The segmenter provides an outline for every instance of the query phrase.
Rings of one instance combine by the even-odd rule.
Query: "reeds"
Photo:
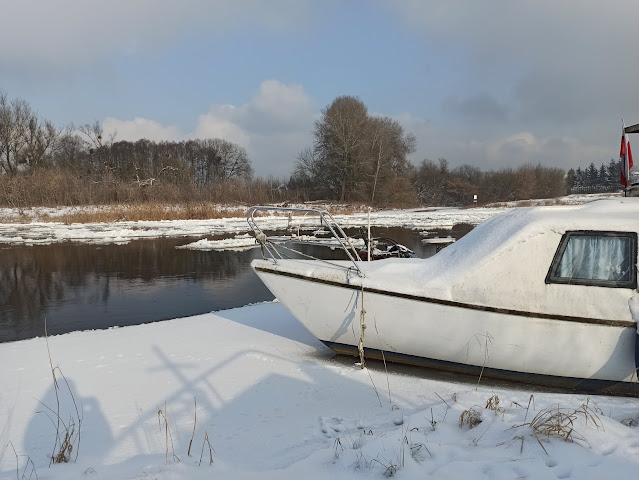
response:
[[[56,427],[56,435],[54,444],[50,458],[49,466],[54,463],[65,463],[69,462],[75,445],[75,461],[77,461],[81,439],[81,430],[83,415],[78,407],[72,390],[66,378],[58,366],[54,367],[52,361],[49,345],[47,327],[45,318],[44,329],[45,327],[45,338],[56,400],[56,409],[54,410],[49,406],[42,404],[50,413],[54,415],[55,420],[47,414]],[[56,374],[56,370],[64,381],[74,406],[76,417],[71,416],[68,423],[64,422],[60,413],[60,388]]]
[[[598,416],[589,405],[588,401],[576,409],[557,406],[551,406],[542,410],[528,423],[523,425],[530,427],[545,453],[548,453],[539,440],[539,437],[554,437],[562,439],[567,442],[578,443],[583,445],[590,446],[585,438],[575,430],[575,423],[580,418],[585,419],[586,425],[589,421],[598,428],[601,428],[602,422]]]

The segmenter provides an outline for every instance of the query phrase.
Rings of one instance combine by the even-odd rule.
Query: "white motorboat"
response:
[[[270,290],[312,334],[336,352],[433,367],[491,377],[592,391],[638,395],[639,387],[637,382],[639,297],[637,293],[637,238],[639,231],[639,198],[615,198],[574,206],[516,208],[485,221],[467,235],[429,259],[391,259],[363,263],[355,254],[350,261],[332,262],[317,260],[270,258],[253,261],[252,267]]]

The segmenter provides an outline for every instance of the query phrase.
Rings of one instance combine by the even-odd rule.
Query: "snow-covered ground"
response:
[[[381,363],[369,362],[368,370],[361,370],[350,357],[336,357],[304,329],[279,303],[267,303],[171,321],[99,331],[76,332],[49,338],[50,356],[58,377],[61,423],[76,424],[70,463],[48,466],[55,443],[58,406],[44,337],[0,345],[0,478],[77,479],[243,479],[322,478],[355,479],[383,477],[457,479],[635,478],[639,464],[639,399],[539,392],[467,381],[461,384],[456,376],[435,376],[419,369],[389,365],[387,375]],[[570,424],[569,441],[542,433],[544,423],[552,427],[552,414]],[[69,397],[72,390],[78,411]]]
[[[0,479],[147,479],[168,480],[222,478],[229,479],[333,478],[350,480],[383,477],[455,479],[635,478],[639,465],[639,399],[546,392],[431,372],[413,368],[369,362],[368,369],[362,371],[352,358],[337,357],[307,332],[279,303],[275,302],[146,325],[66,334],[43,338],[0,344]],[[65,225],[57,223],[0,224],[0,242],[32,245],[70,240],[101,243],[124,242],[141,237],[243,234],[248,228],[244,218],[209,221],[137,222]],[[381,212],[370,215],[375,226],[401,226],[422,230],[482,221],[508,207]],[[66,429],[70,432],[69,463],[49,465],[50,457],[59,454]],[[261,225],[265,229],[286,229],[287,218],[267,217]],[[343,226],[365,225],[367,215],[337,216]],[[54,388],[51,365],[55,367],[58,389]]]

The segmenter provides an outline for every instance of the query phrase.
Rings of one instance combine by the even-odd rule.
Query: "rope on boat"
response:
[[[360,337],[358,345],[358,349],[360,360],[360,364],[362,369],[366,368],[364,352],[364,339],[366,327],[365,318],[366,311],[364,307],[364,288],[362,284],[361,293],[361,300],[360,323]]]

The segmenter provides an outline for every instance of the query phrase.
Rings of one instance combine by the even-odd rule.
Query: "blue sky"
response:
[[[367,0],[114,0],[107,2],[72,0],[0,1],[5,26],[0,32],[0,88],[12,98],[25,98],[43,116],[60,125],[100,122],[119,139],[177,140],[198,137],[223,137],[246,147],[257,175],[289,176],[298,151],[312,144],[313,119],[339,95],[357,95],[373,114],[392,116],[417,137],[417,149],[410,160],[447,158],[453,166],[466,163],[487,169],[538,163],[568,168],[607,161],[615,156],[622,116],[630,123],[639,122],[639,97],[636,93],[639,61],[630,46],[638,43],[639,2],[578,0],[522,2],[511,0]]]

